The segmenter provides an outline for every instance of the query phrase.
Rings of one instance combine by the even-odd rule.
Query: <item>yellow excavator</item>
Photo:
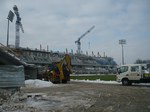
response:
[[[67,83],[67,81],[70,81],[70,74],[72,73],[71,68],[72,68],[71,63],[71,59],[70,55],[66,54],[65,54],[64,58],[61,60],[57,62],[54,62],[48,65],[46,68],[45,72],[43,74],[43,79],[49,81],[51,81],[53,83]]]

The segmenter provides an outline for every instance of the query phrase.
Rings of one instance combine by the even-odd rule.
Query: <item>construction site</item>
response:
[[[73,73],[74,74],[104,74],[115,73],[117,64],[116,63],[111,57],[101,56],[99,54],[96,56],[93,54],[92,56],[88,56],[88,54],[82,54],[81,51],[81,44],[80,40],[93,30],[95,26],[93,26],[80,36],[75,42],[76,45],[77,43],[77,52],[75,53],[71,52],[70,54],[66,49],[66,52],[62,53],[63,52],[57,52],[53,51],[43,50],[41,46],[40,49],[38,49],[24,48],[20,47],[20,28],[23,34],[24,30],[21,21],[21,17],[20,17],[18,8],[16,5],[13,7],[14,13],[11,10],[8,15],[8,25],[9,25],[9,21],[13,21],[14,15],[16,15],[16,35],[15,46],[11,46],[8,44],[9,36],[9,31],[7,33],[7,46],[0,44],[0,64],[6,66],[6,65],[19,66],[23,66],[24,76],[25,74],[25,79],[42,79],[49,76],[51,74],[46,72],[46,76],[43,76],[44,72],[50,71],[56,67],[49,68],[51,67],[49,66],[55,66],[54,64],[58,63],[56,66],[57,66],[59,77],[61,82],[64,78],[64,74],[62,73],[64,70],[63,66],[67,66],[66,70],[70,71],[68,72],[69,75]],[[55,80],[53,76],[52,76],[54,81]],[[8,30],[9,30],[9,26],[8,26]],[[67,78],[67,80],[71,80],[69,79]],[[8,85],[4,85],[2,86],[6,86]],[[47,80],[49,79],[44,79]],[[12,85],[14,84],[9,84]]]
[[[47,49],[43,49],[41,44],[39,49],[37,48],[21,47],[21,42],[20,44],[21,37],[20,33],[25,33],[26,29],[24,29],[22,24],[18,6],[14,4],[13,11],[9,11],[7,19],[8,20],[7,33],[7,41],[6,45],[0,42],[0,112],[150,112],[150,102],[148,98],[150,95],[150,87],[149,83],[146,84],[132,83],[133,86],[123,86],[121,85],[121,81],[112,80],[102,81],[101,79],[97,79],[93,81],[87,80],[75,80],[70,77],[73,76],[114,76],[116,77],[119,72],[117,64],[113,57],[105,55],[105,51],[103,54],[98,52],[94,54],[93,50],[91,55],[87,52],[84,54],[81,47],[81,40],[84,40],[88,34],[92,32],[97,25],[94,25],[88,29],[79,36],[74,43],[77,47],[76,53],[71,50],[70,53],[67,48],[63,51],[57,51],[49,50],[47,45]],[[9,45],[9,34],[10,30],[9,25],[14,19],[16,17],[15,26],[15,41],[14,45]],[[126,80],[122,79],[122,84],[125,85]],[[121,44],[123,50],[123,46],[126,42]],[[150,79],[150,76],[147,76],[148,80]]]

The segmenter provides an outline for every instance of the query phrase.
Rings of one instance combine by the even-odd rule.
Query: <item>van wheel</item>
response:
[[[130,81],[127,79],[123,79],[122,82],[122,84],[126,86],[127,85],[131,85]]]

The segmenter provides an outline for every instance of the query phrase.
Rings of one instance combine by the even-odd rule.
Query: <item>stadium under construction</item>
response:
[[[97,56],[92,53],[92,56],[88,55],[88,53],[84,54],[81,51],[81,42],[80,40],[93,30],[95,27],[94,25],[79,37],[75,42],[76,45],[77,43],[77,53],[73,53],[73,51],[69,53],[66,48],[66,52],[58,52],[46,50],[41,49],[41,44],[39,49],[24,48],[20,47],[20,30],[24,33],[23,25],[22,25],[18,7],[15,4],[13,8],[14,12],[10,10],[8,16],[7,40],[7,44],[6,46],[1,43],[0,44],[0,64],[2,68],[0,72],[1,72],[1,74],[0,79],[6,78],[6,81],[0,80],[0,81],[4,86],[12,86],[12,84],[16,85],[20,85],[21,83],[23,79],[24,81],[24,76],[25,74],[25,79],[35,79],[39,78],[40,80],[44,72],[45,68],[49,66],[49,65],[57,62],[61,62],[61,60],[63,60],[67,53],[68,56],[69,54],[69,60],[71,63],[71,69],[70,73],[75,74],[102,74],[115,73],[117,64],[116,63],[113,59],[114,58],[103,55],[105,56],[100,56],[99,52]],[[9,45],[9,21],[13,21],[14,16],[16,16],[16,21],[15,26],[16,24],[15,35],[16,33],[15,45]],[[14,66],[20,66],[21,64],[22,68],[20,68],[20,72],[22,75],[18,74],[15,72],[16,77],[12,79],[11,77],[13,76],[12,73],[16,70],[18,70]],[[59,76],[61,79],[61,71],[63,68],[63,65],[67,66],[62,62],[58,69],[61,65],[61,70],[60,69],[59,71],[60,76]],[[12,70],[10,65],[12,65],[12,68],[14,67]],[[50,71],[51,70],[47,69],[46,71]],[[3,81],[4,82],[6,83],[4,85]],[[19,81],[20,83],[16,83]],[[9,85],[8,84],[7,82],[9,82]],[[8,77],[6,75],[7,73]],[[6,65],[7,67],[4,66]]]
[[[39,70],[36,71],[40,72],[40,68],[45,66],[53,62],[55,62],[59,61],[64,57],[66,53],[49,51],[35,49],[23,48],[13,48],[7,47],[2,44],[0,44],[0,63],[1,65],[5,64],[30,66],[33,66]],[[83,54],[78,54],[68,53],[71,57],[72,70],[74,74],[97,74],[110,73],[114,73],[116,69],[117,64],[116,63],[111,57],[106,57],[90,56]]]

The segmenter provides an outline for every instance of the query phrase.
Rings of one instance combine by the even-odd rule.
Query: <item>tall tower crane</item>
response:
[[[20,44],[20,27],[22,31],[23,34],[24,32],[23,27],[21,23],[21,18],[18,11],[19,11],[17,6],[15,4],[13,8],[15,14],[16,14],[17,19],[16,22],[16,37],[15,44],[15,48],[19,48]]]
[[[80,40],[93,29],[95,26],[92,26],[92,27],[79,37],[78,40],[75,41],[75,42],[77,45],[77,54],[80,54],[81,52],[81,44]]]

